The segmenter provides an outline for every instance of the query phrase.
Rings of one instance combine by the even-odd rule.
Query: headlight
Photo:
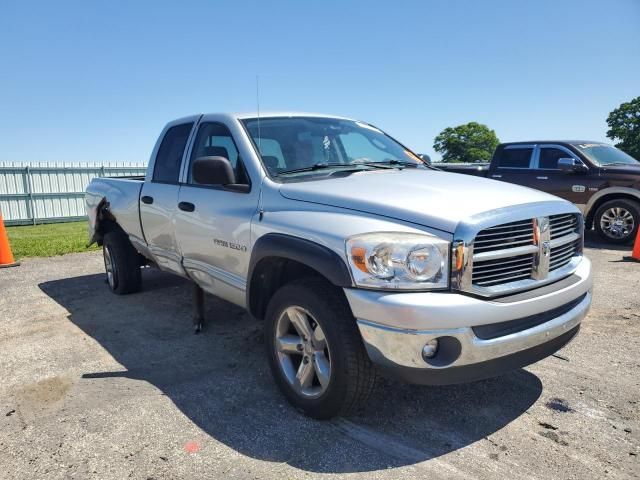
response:
[[[427,234],[391,233],[372,233],[353,236],[346,241],[346,252],[349,264],[355,283],[360,286],[371,288],[417,290],[439,289],[448,288],[449,254],[449,242]]]

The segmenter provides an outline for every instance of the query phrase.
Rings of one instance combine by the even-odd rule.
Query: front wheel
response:
[[[622,244],[628,243],[634,239],[640,223],[640,205],[632,200],[620,199],[615,199],[606,202],[597,209],[594,220],[595,228],[598,234],[605,240],[611,243]]]
[[[307,415],[319,419],[325,419],[350,413],[362,405],[374,388],[377,376],[364,348],[355,320],[341,291],[323,280],[306,279],[283,286],[272,298],[267,309],[265,325],[265,340],[269,364],[276,382],[291,404]]]

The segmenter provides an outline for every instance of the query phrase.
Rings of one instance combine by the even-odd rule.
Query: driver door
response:
[[[250,256],[250,230],[252,218],[257,211],[259,198],[259,184],[252,185],[243,163],[231,131],[223,122],[205,120],[199,124],[194,144],[185,171],[185,179],[178,193],[178,208],[176,216],[176,237],[182,253],[183,265],[189,276],[205,290],[228,301],[243,306],[245,302],[246,279]],[[219,156],[227,158],[233,166],[237,183],[248,185],[246,191],[235,190],[219,185],[201,185],[194,182],[192,174],[192,166],[195,159],[203,156]]]
[[[583,209],[591,195],[600,188],[602,182],[597,175],[590,175],[588,171],[579,172],[575,171],[563,171],[558,168],[558,159],[563,158],[574,158],[577,162],[584,163],[566,147],[559,145],[541,145],[536,156],[534,181],[533,187],[572,202]]]

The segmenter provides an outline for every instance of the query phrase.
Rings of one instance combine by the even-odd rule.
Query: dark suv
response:
[[[490,164],[452,164],[435,163],[436,167],[449,171],[486,177],[539,189],[570,201],[577,205],[584,212],[587,228],[593,227],[606,240],[613,243],[625,243],[634,239],[640,222],[640,162],[611,145],[590,141],[530,141],[500,144],[496,150]]]

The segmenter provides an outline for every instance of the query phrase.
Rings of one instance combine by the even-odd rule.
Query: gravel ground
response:
[[[592,242],[587,254],[595,265],[595,301],[578,337],[554,357],[496,379],[456,386],[420,387],[388,381],[378,390],[365,410],[351,418],[318,423],[291,410],[272,382],[263,355],[261,325],[233,305],[207,296],[208,327],[202,335],[193,335],[191,325],[192,289],[184,280],[156,271],[144,270],[144,292],[120,298],[111,294],[104,283],[101,254],[94,252],[42,259],[25,259],[20,267],[0,271],[0,479],[41,479],[308,478],[335,476],[390,479],[411,478],[640,478],[640,264],[620,261],[629,251],[604,249]]]

